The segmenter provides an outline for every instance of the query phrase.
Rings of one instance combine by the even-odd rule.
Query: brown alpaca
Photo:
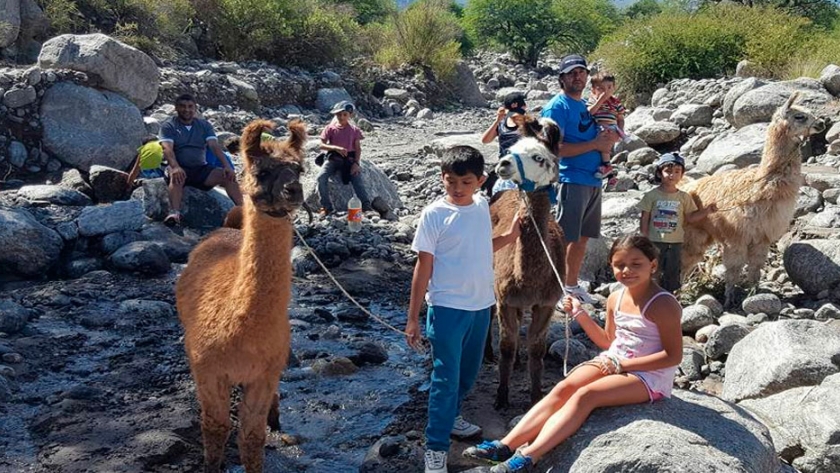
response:
[[[548,189],[557,179],[558,174],[556,153],[562,137],[559,129],[553,121],[545,120],[542,125],[530,116],[520,130],[524,135],[497,164],[496,171],[500,178],[513,180],[521,188],[526,188],[529,180],[536,190],[527,193],[536,228],[529,217],[523,219],[520,238],[516,242],[497,251],[494,257],[495,287],[500,333],[499,385],[494,406],[498,409],[509,406],[509,382],[514,362],[524,311],[531,310],[531,318],[527,336],[528,364],[531,382],[531,403],[535,403],[542,398],[543,359],[546,351],[546,335],[555,306],[562,296],[562,289],[550,265],[538,235],[544,239],[561,278],[565,275],[565,243],[562,231],[550,212],[551,206]],[[490,208],[494,237],[508,228],[517,211],[525,217],[526,209],[517,191],[503,191],[493,197]],[[545,137],[534,137],[537,129],[544,129]]]
[[[246,127],[241,138],[245,168],[242,187],[246,197],[242,211],[243,231],[224,228],[216,231],[194,249],[176,287],[177,310],[185,331],[185,346],[202,411],[201,424],[205,455],[205,471],[219,472],[231,424],[229,413],[231,387],[242,385],[243,399],[239,406],[240,429],[238,442],[241,461],[247,473],[261,472],[263,466],[266,420],[272,407],[273,422],[277,428],[277,386],[289,354],[290,328],[287,311],[291,295],[291,266],[292,228],[291,215],[303,202],[303,193],[299,178],[303,170],[302,148],[306,139],[306,126],[300,121],[289,122],[290,137],[284,142],[260,142],[261,132],[274,126],[270,121],[256,120]]]
[[[759,166],[716,174],[686,184],[683,188],[692,195],[699,209],[714,202],[719,210],[700,222],[686,225],[682,254],[682,275],[687,278],[692,268],[703,258],[705,250],[715,241],[722,246],[722,261],[725,268],[725,307],[732,307],[734,303],[734,289],[746,264],[746,281],[751,287],[757,283],[771,245],[778,241],[789,229],[794,213],[800,187],[802,183],[800,145],[809,135],[821,131],[823,124],[807,109],[792,104],[798,95],[794,93],[775,113],[766,133],[767,137]]]

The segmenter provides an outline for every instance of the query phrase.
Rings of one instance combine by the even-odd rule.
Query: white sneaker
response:
[[[482,433],[482,429],[478,425],[472,424],[464,419],[462,416],[458,416],[455,420],[451,433],[451,435],[459,438],[467,438],[479,435]]]
[[[448,473],[447,466],[447,452],[427,450],[424,455],[425,465],[425,473]]]
[[[585,289],[578,285],[573,286],[565,286],[564,289],[567,294],[576,298],[582,303],[587,304],[591,304],[593,305],[597,303],[596,299],[591,298]]]

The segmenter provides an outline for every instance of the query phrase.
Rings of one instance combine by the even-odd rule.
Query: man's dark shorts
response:
[[[214,186],[205,186],[204,183],[216,167],[209,164],[206,164],[201,166],[191,167],[182,166],[182,168],[186,174],[185,185],[205,191],[211,190]],[[170,168],[167,168],[167,176],[169,179],[171,173]]]
[[[602,188],[566,183],[562,183],[560,187],[558,202],[558,222],[562,229],[567,242],[577,242],[581,237],[600,238]]]

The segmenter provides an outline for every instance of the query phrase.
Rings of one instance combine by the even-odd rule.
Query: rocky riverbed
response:
[[[193,63],[163,68],[158,97],[142,97],[143,111],[107,89],[108,78],[76,71],[29,68],[4,69],[0,77],[5,128],[0,135],[0,170],[6,170],[0,196],[0,472],[200,471],[202,459],[197,405],[174,308],[173,286],[192,246],[221,221],[231,202],[216,192],[188,192],[185,198],[185,226],[172,231],[158,222],[169,206],[162,180],[149,180],[131,192],[119,184],[134,148],[130,138],[152,131],[172,113],[171,96],[184,89],[207,99],[203,112],[225,138],[257,115],[275,120],[281,135],[288,120],[299,115],[310,125],[309,159],[314,158],[315,135],[329,118],[323,105],[348,96],[360,105],[359,125],[365,130],[363,178],[390,210],[366,215],[362,232],[348,233],[342,214],[310,223],[299,217],[295,226],[340,282],[365,307],[400,329],[404,326],[413,260],[410,246],[419,210],[440,196],[439,152],[450,145],[465,144],[480,148],[491,168],[498,147],[479,143],[479,135],[494,118],[493,107],[439,106],[441,86],[393,75],[383,79],[372,96],[335,72],[286,71],[267,64]],[[689,179],[758,163],[770,114],[795,89],[830,127],[803,145],[804,178],[791,231],[774,247],[757,288],[741,294],[742,305],[723,311],[720,257],[712,250],[683,293],[684,356],[676,382],[681,389],[672,401],[624,410],[605,409],[594,414],[586,426],[540,465],[576,472],[625,471],[643,463],[650,470],[840,472],[840,420],[835,409],[840,374],[840,206],[840,125],[840,67],[828,66],[822,79],[775,82],[740,77],[667,83],[626,119],[632,138],[620,146],[614,160],[620,176],[603,198],[603,238],[590,242],[581,275],[601,301],[614,289],[605,255],[612,238],[638,228],[637,201],[651,185],[651,164],[661,152],[679,149],[688,157]],[[298,241],[291,257],[295,268],[291,362],[280,383],[282,431],[268,437],[267,472],[421,471],[429,358],[408,350],[401,336],[352,306]],[[500,56],[487,55],[462,68],[474,104],[495,103],[513,88],[524,91],[533,110],[559,91],[550,61],[531,71]],[[491,410],[496,388],[495,364],[486,363],[463,412],[492,438],[504,434],[510,421],[528,408],[525,366],[514,374],[510,409]],[[562,379],[564,318],[558,312],[550,331],[544,389]],[[105,102],[129,121],[132,136],[93,114],[82,131],[71,126],[78,117],[65,113],[72,102],[85,109]],[[594,356],[594,348],[573,324],[569,365]],[[101,131],[121,146],[79,148]],[[449,471],[473,469],[457,455],[467,443],[455,443]],[[233,439],[228,445],[227,471],[241,471]],[[303,179],[309,202],[314,203],[314,164]],[[334,203],[341,210],[349,197],[348,189],[332,188]],[[630,452],[656,452],[640,459]]]

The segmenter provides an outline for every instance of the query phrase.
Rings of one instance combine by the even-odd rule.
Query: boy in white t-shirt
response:
[[[419,252],[412,283],[406,330],[408,344],[416,348],[420,346],[419,314],[425,293],[427,305],[426,335],[431,343],[433,362],[426,434],[425,473],[445,473],[451,434],[463,438],[480,435],[481,428],[466,421],[459,415],[461,403],[471,388],[479,372],[490,321],[490,309],[495,303],[493,261],[493,252],[516,240],[520,233],[518,214],[505,234],[493,238],[488,202],[476,192],[484,182],[484,159],[476,149],[466,146],[457,146],[446,151],[441,161],[442,179],[447,196],[427,206],[422,212],[411,249]]]

